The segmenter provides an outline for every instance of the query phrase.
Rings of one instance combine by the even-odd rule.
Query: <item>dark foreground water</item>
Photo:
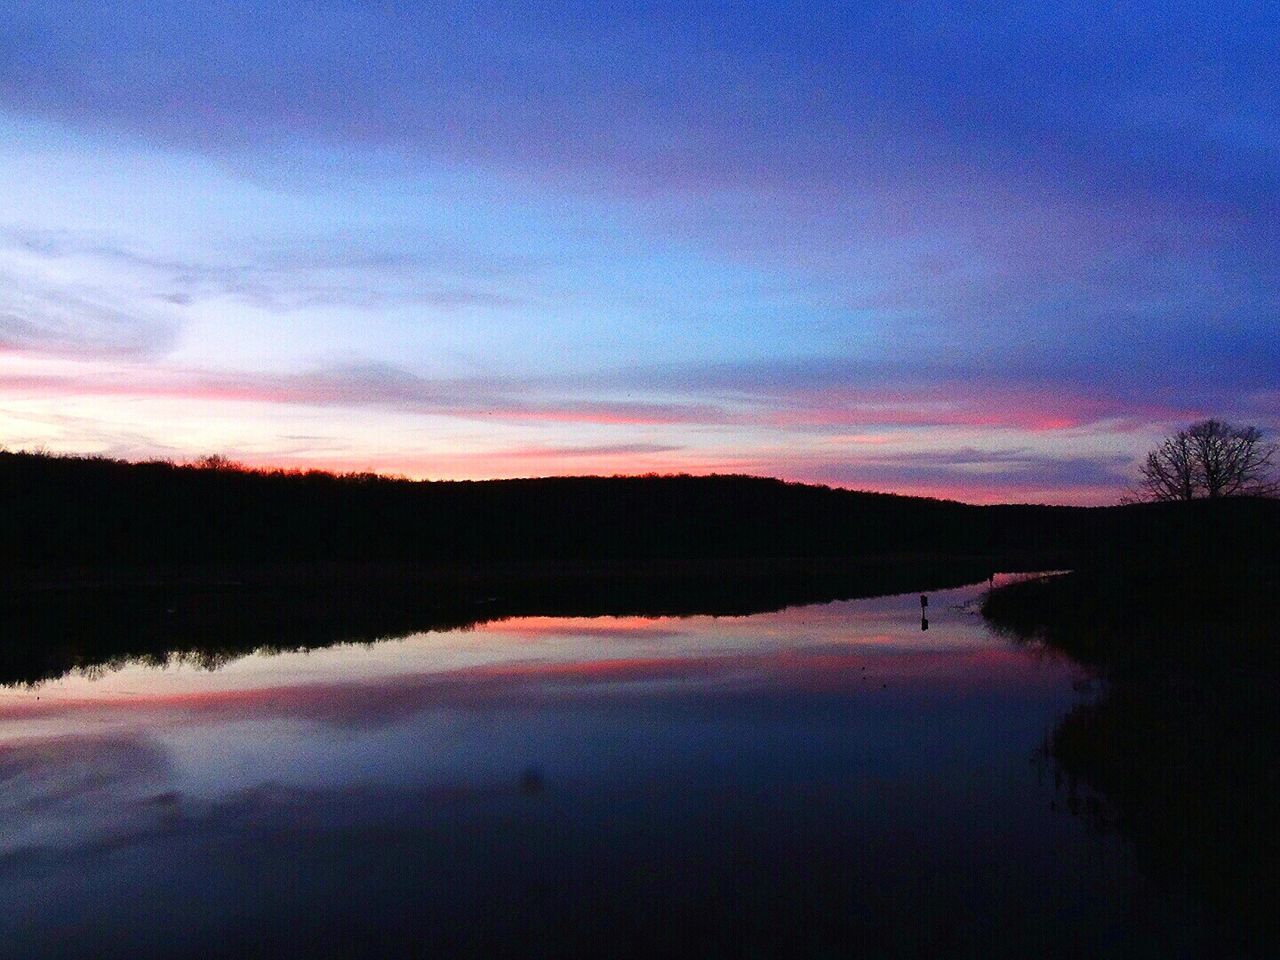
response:
[[[746,617],[512,619],[478,628],[305,653],[249,656],[212,671],[176,661],[162,669],[130,664],[0,693],[0,949],[3,957],[345,956],[710,956],[1167,957],[1215,955],[1213,935],[1196,907],[1144,873],[1123,837],[1094,828],[1039,749],[1073,704],[1092,696],[1085,673],[1060,656],[996,638],[971,609],[978,587],[930,595],[930,630],[921,631],[918,595],[828,604]]]

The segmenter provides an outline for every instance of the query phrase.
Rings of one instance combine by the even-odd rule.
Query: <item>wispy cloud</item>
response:
[[[1280,21],[1274,10],[1237,11],[1228,30],[1208,3],[1179,12],[1012,5],[987,16],[890,4],[761,6],[751,14],[660,3],[604,18],[536,5],[513,13],[450,0],[437,5],[169,4],[144,16],[128,3],[78,4],[18,3],[0,32],[0,316],[0,442],[26,441],[44,425],[62,446],[161,451],[252,435],[255,455],[363,462],[432,474],[616,468],[745,469],[854,484],[948,490],[984,499],[999,487],[1037,497],[1103,498],[1120,456],[1169,425],[1211,413],[1280,428],[1275,320],[1280,311],[1280,100],[1268,70]],[[834,437],[906,435],[889,461],[839,456]],[[938,461],[973,450],[983,465]]]
[[[302,406],[371,406],[429,415],[441,415],[480,420],[519,422],[588,423],[629,425],[723,422],[725,415],[707,404],[618,400],[539,395],[539,382],[511,378],[429,379],[386,365],[364,364],[299,373],[233,373],[175,368],[141,368],[124,366],[43,372],[36,370],[0,371],[0,391],[38,395],[143,397]]]
[[[10,226],[0,229],[0,264],[7,264],[8,311],[16,328],[18,314],[53,328],[59,304],[66,329],[92,331],[95,319],[99,326],[144,327],[146,315],[164,314],[171,332],[184,314],[164,307],[186,307],[203,300],[235,299],[272,312],[294,312],[321,307],[383,308],[394,305],[415,306],[449,312],[477,309],[502,312],[525,302],[508,292],[515,263],[501,269],[445,249],[401,253],[362,245],[325,243],[325,238],[309,237],[305,244],[256,244],[245,250],[209,250],[203,259],[179,259],[130,248],[122,239]],[[53,330],[43,341],[54,350],[74,336],[56,337]],[[102,349],[105,344],[90,337],[83,350]],[[112,308],[93,300],[115,302]]]
[[[159,356],[172,346],[178,329],[172,311],[154,301],[137,300],[129,282],[121,283],[119,273],[103,263],[98,270],[81,271],[68,267],[63,239],[55,234],[29,234],[0,229],[0,349],[86,357],[145,358]]]

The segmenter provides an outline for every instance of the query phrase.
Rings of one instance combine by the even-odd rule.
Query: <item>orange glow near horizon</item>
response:
[[[953,396],[932,387],[789,395],[710,403],[704,397],[583,400],[526,390],[517,402],[512,386],[460,386],[416,380],[368,383],[331,374],[217,374],[188,369],[37,358],[0,350],[0,440],[15,450],[37,446],[54,452],[187,461],[216,452],[255,469],[376,473],[431,480],[513,479],[546,476],[753,475],[853,489],[981,503],[1030,502],[1088,505],[1115,503],[1123,490],[1119,450],[1141,449],[1144,439],[1131,421],[1105,421],[1112,410],[1098,401],[1037,391],[975,391]],[[1078,480],[1069,461],[1059,468],[1055,449],[1087,440],[1105,455],[1082,460]],[[1152,408],[1150,418],[1173,416],[1175,411]],[[141,418],[150,433],[130,425]],[[181,436],[176,447],[165,436]]]

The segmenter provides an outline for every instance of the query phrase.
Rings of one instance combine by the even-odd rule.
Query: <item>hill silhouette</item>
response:
[[[246,470],[216,460],[205,466],[0,452],[0,565],[11,585],[63,579],[70,575],[115,576],[127,571],[299,570],[314,565],[466,568],[601,569],[646,562],[917,557],[1001,557],[1018,566],[1059,566],[1084,552],[1148,549],[1209,510],[1224,536],[1254,537],[1260,528],[1274,530],[1279,503],[1255,501],[1086,508],[1017,505],[976,506],[950,501],[853,491],[746,476],[582,477],[484,481],[415,481],[373,475]]]

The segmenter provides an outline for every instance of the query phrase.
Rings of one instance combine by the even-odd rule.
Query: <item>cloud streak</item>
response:
[[[953,382],[813,388],[802,376],[796,383],[751,384],[745,376],[731,395],[723,391],[718,370],[700,383],[696,370],[684,377],[678,400],[618,400],[574,397],[581,388],[579,378],[508,378],[430,379],[391,366],[367,364],[296,373],[238,373],[175,368],[138,368],[0,371],[0,390],[45,395],[149,397],[277,405],[375,407],[473,419],[519,422],[584,423],[625,426],[662,425],[753,426],[817,432],[845,431],[855,427],[1007,427],[1036,432],[1065,431],[1121,417],[1163,422],[1196,415],[1196,409],[1050,385]],[[610,391],[613,378],[636,389],[633,373],[600,376],[597,391]],[[662,375],[647,392],[671,393]]]
[[[1280,310],[1280,96],[1270,69],[1280,18],[1259,6],[1224,17],[1208,4],[1120,11],[1098,4],[917,11],[894,4],[759,4],[747,14],[663,2],[601,18],[582,8],[533,4],[505,13],[458,2],[433,7],[179,2],[140,15],[133,4],[17,3],[0,34],[0,256],[0,443],[49,433],[59,446],[168,451],[213,442],[284,462],[313,456],[409,471],[496,475],[538,470],[743,469],[860,485],[1096,501],[1159,429],[1206,414],[1280,427],[1275,319]],[[887,460],[838,437],[893,435]]]

